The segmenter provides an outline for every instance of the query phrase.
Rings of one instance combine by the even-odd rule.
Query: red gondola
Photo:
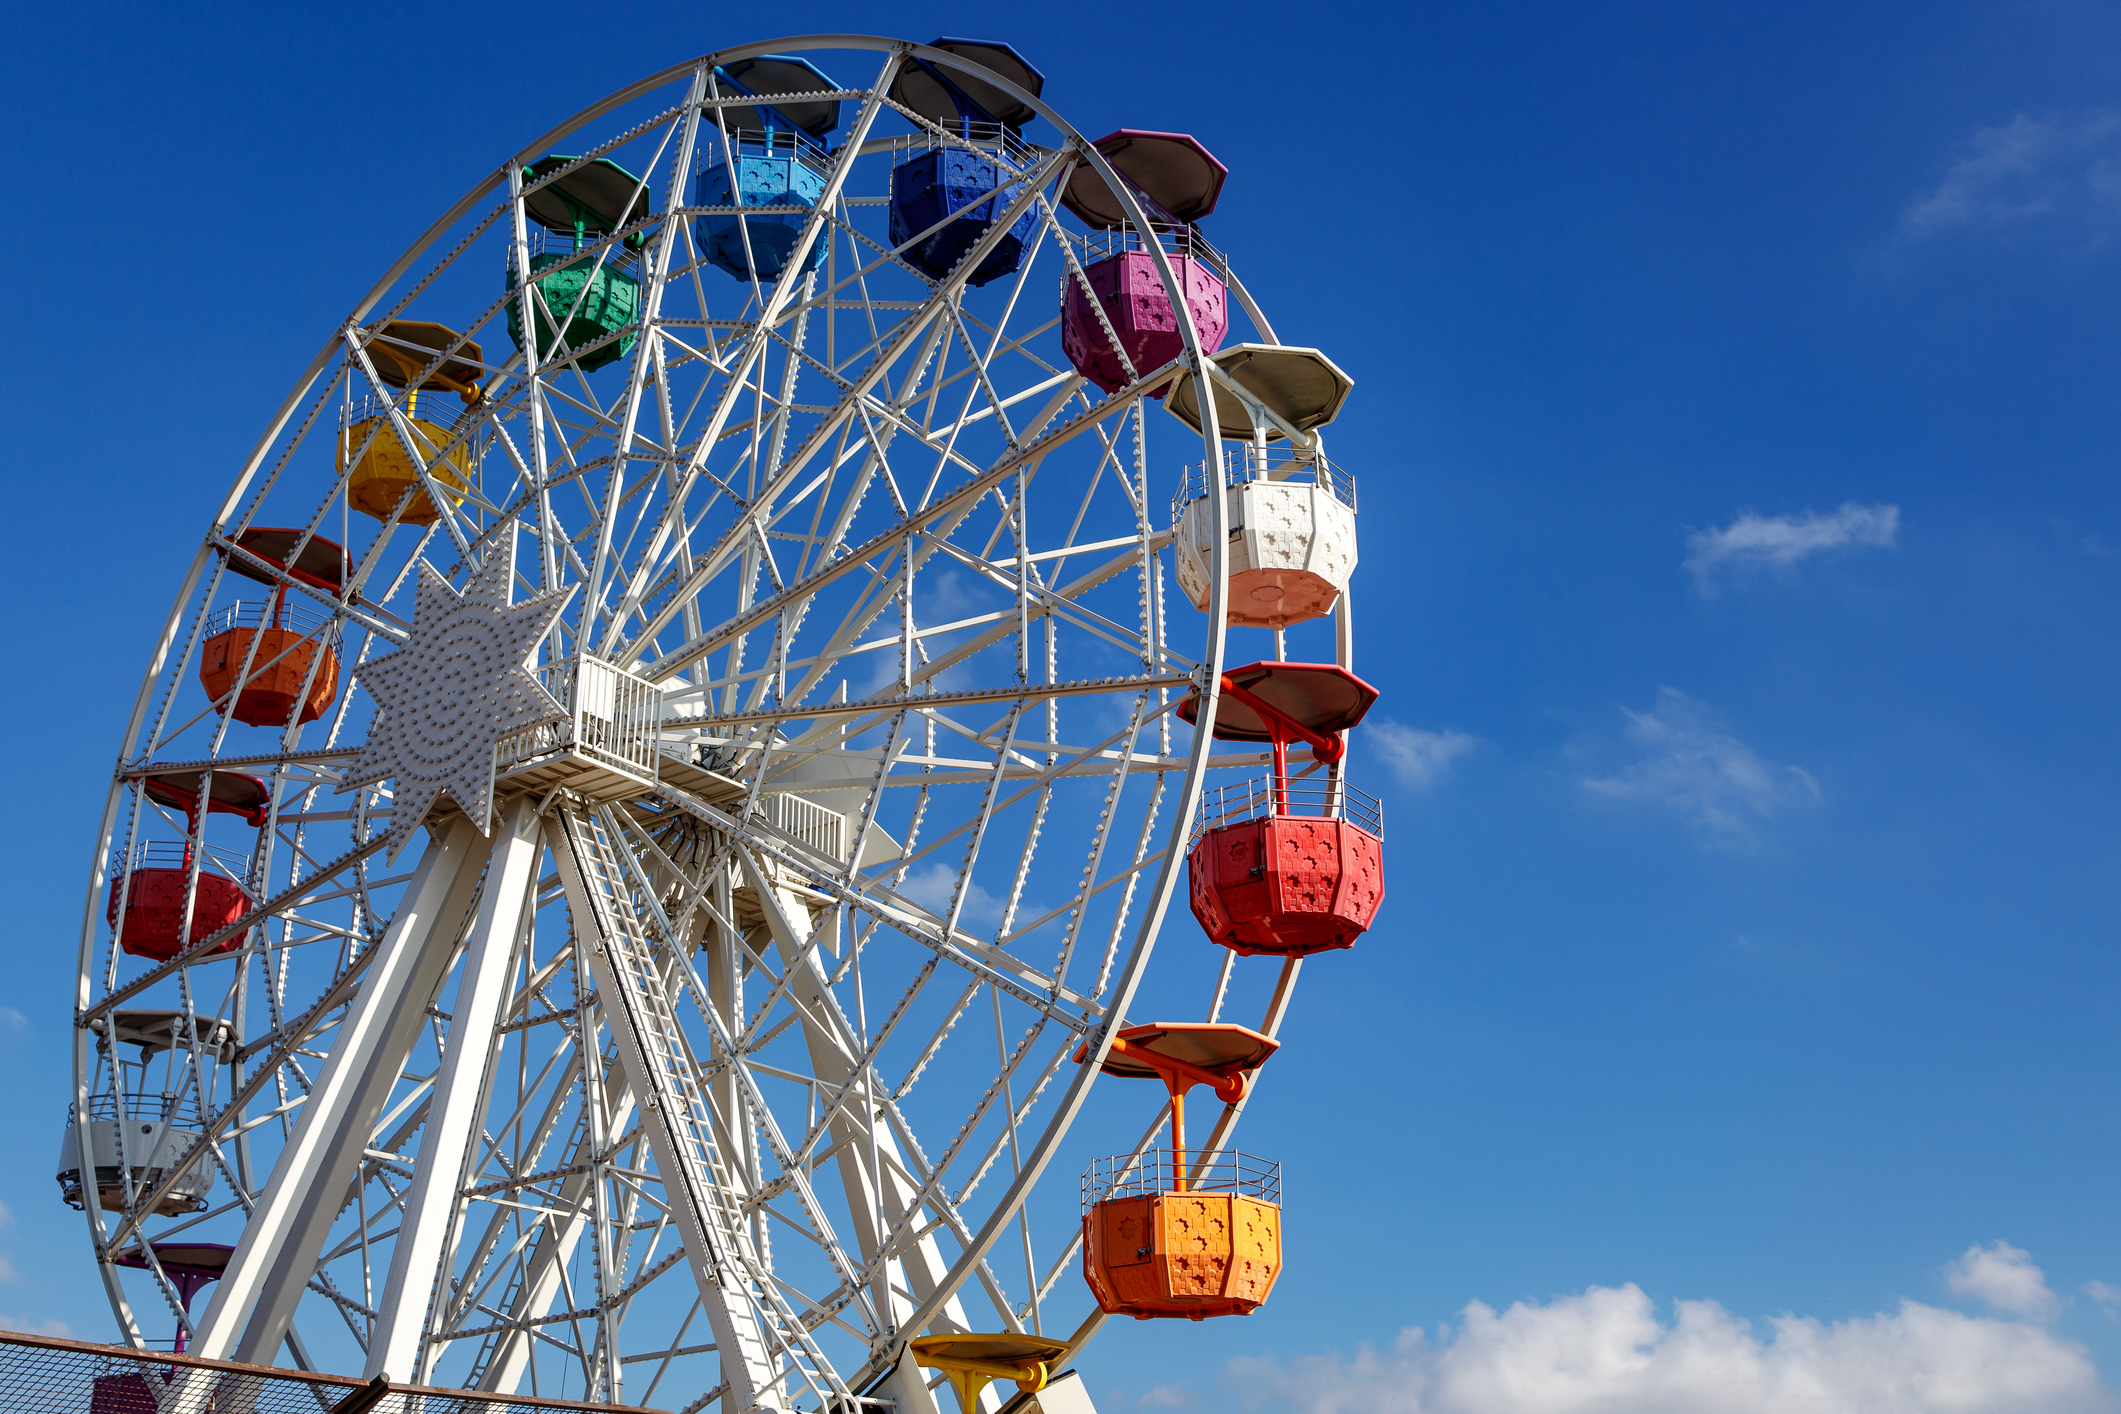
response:
[[[1272,776],[1208,794],[1189,854],[1189,903],[1210,939],[1243,954],[1302,955],[1349,946],[1371,925],[1384,893],[1381,852],[1381,809],[1374,799],[1348,786],[1337,769],[1346,749],[1341,734],[1359,721],[1377,697],[1376,689],[1335,665],[1263,662],[1225,672],[1214,729],[1217,739],[1271,743]],[[1323,775],[1289,778],[1286,753],[1291,744],[1308,744]],[[1178,708],[1183,719],[1197,720],[1198,694]]]

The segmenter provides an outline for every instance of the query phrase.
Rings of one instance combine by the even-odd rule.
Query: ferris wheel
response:
[[[1308,954],[1353,944],[1383,896],[1379,807],[1347,782],[1347,735],[1376,695],[1353,671],[1354,483],[1323,451],[1351,382],[1320,350],[1287,345],[1203,228],[1228,173],[1195,136],[1124,129],[1092,142],[1044,103],[1041,72],[1004,43],[824,36],[732,48],[642,79],[509,155],[385,271],[304,371],[209,518],[127,721],[90,874],[80,942],[72,1106],[56,1173],[86,1226],[123,1337],[138,1346],[175,1324],[178,1350],[480,1390],[691,1410],[818,1409],[884,1399],[903,1414],[999,1407],[998,1378],[1058,1410],[1061,1372],[1109,1316],[1207,1318],[1258,1308],[1281,1268],[1279,1170],[1231,1146]]]

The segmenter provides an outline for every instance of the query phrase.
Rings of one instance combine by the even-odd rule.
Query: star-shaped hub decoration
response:
[[[514,535],[512,526],[497,539],[461,594],[427,563],[420,563],[414,620],[405,648],[362,665],[355,674],[376,699],[377,713],[368,740],[347,771],[343,789],[395,778],[388,856],[394,861],[443,790],[484,834],[492,831],[495,743],[506,737],[569,715],[529,670],[530,659],[573,593],[572,588],[546,592],[514,605],[510,601],[514,570]]]

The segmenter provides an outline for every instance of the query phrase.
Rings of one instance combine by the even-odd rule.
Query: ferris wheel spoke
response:
[[[659,968],[650,960],[615,853],[602,826],[590,815],[563,806],[556,814],[553,840],[575,917],[595,931],[591,956],[600,995],[612,999],[605,1011],[621,1041],[620,1053],[633,1089],[654,1099],[646,1125],[661,1171],[684,1186],[678,1210],[685,1244],[735,1394],[748,1404],[778,1402],[776,1374],[793,1373],[843,1391],[805,1332],[790,1327],[790,1315],[752,1249],[750,1234],[732,1203],[742,1181],[729,1169],[714,1138],[712,1122]]]
[[[318,766],[325,762],[349,759],[358,753],[358,748],[320,748],[169,762],[156,761],[120,769],[118,780],[129,781],[157,776],[194,774],[202,770],[240,770],[255,767],[276,771],[299,766]],[[317,783],[330,783],[334,777],[320,776],[314,778]]]
[[[880,883],[866,880],[834,890],[842,900],[864,911],[977,978],[1082,1035],[1103,1012],[1094,1002],[1054,983],[1051,978],[1024,961],[963,931],[946,929],[944,917]],[[821,877],[814,882],[825,886],[831,881]],[[1055,1001],[1045,999],[1048,992],[1056,993]]]
[[[1004,687],[969,689],[896,698],[872,698],[857,702],[800,703],[699,719],[702,725],[722,730],[811,719],[881,717],[899,711],[912,711],[936,716],[940,722],[943,710],[950,707],[1040,701],[1070,697],[1107,695],[1145,688],[1184,688],[1194,684],[1192,674],[1164,673],[1048,683],[1019,683]],[[964,735],[977,741],[981,735],[965,728]]]
[[[753,884],[783,953],[784,981],[800,976],[801,982],[790,998],[799,999],[807,1030],[813,1034],[813,1064],[826,1064],[828,1074],[851,1069],[850,1035],[825,985],[808,943],[797,940],[784,910],[791,900],[761,877],[754,877]],[[755,1085],[746,1084],[756,1109],[755,1117],[802,1202],[804,1210],[826,1252],[840,1270],[842,1280],[852,1285],[852,1277],[831,1238],[831,1224],[810,1188],[802,1162],[791,1153],[769,1109],[761,1103]],[[638,895],[654,915],[665,938],[679,936],[664,913],[652,885],[631,855],[621,851],[620,861],[634,865],[637,881],[651,884]],[[598,810],[600,822],[614,835],[621,833],[609,808]],[[821,1017],[837,1020],[838,1029],[819,1031]],[[700,1009],[713,1027],[718,1021],[710,1005]],[[696,1001],[704,992],[694,975],[692,991]],[[867,1314],[874,1331],[876,1313],[872,1308]],[[837,1063],[823,1058],[836,1053]],[[727,1036],[717,1037],[726,1046]]]
[[[482,1344],[473,1365],[475,1387],[489,1391],[513,1391],[531,1354],[532,1339],[548,1317],[550,1304],[563,1294],[568,1263],[593,1222],[591,1194],[598,1180],[595,1136],[589,1123],[591,1107],[576,1108],[575,1131],[559,1168],[493,1189],[495,1193],[527,1190],[537,1194],[536,1184],[559,1182],[530,1232],[527,1252],[519,1238],[510,1277],[511,1293],[502,1313],[466,1300],[465,1315],[479,1309],[505,1318],[494,1327],[448,1337],[482,1336]],[[606,1124],[623,1129],[631,1123],[636,1101],[621,1069],[615,1066],[588,1081],[599,1089],[595,1111],[605,1117]],[[576,1087],[584,1082],[586,1071],[577,1056],[557,1089],[540,1130],[541,1137],[555,1132]],[[492,1220],[496,1227],[510,1217],[508,1209],[497,1206]],[[473,1188],[465,1196],[485,1196],[485,1190]]]
[[[821,1032],[819,1016],[832,1014],[827,1006],[815,1003],[803,1012],[807,1032],[812,1035],[813,1064],[821,1083],[828,1077],[843,1076],[842,1090],[851,1088],[852,1072],[847,1066],[849,1037]],[[850,1205],[863,1205],[871,1184],[858,1167],[850,1169],[850,1155],[860,1154],[855,1133],[839,1133],[835,1149],[849,1193]],[[924,1236],[912,1253],[893,1248],[880,1254],[898,1260],[912,1254],[927,1259],[917,1263],[919,1271],[911,1274],[917,1287],[930,1287],[944,1270],[931,1238]],[[886,1171],[897,1176],[893,1181],[893,1199],[903,1211],[915,1206],[916,1193],[909,1187],[898,1187],[899,1182],[910,1178],[887,1134],[883,1142]],[[783,912],[779,917],[769,910],[768,916],[785,956],[796,946],[792,928]],[[865,1254],[871,1257],[871,1278],[879,1255],[865,1243]],[[820,1125],[838,1124],[836,1113],[819,1120]],[[813,972],[811,986],[817,989],[823,980]],[[814,953],[807,959],[814,968]]]
[[[964,1280],[976,1278],[997,1316],[1014,1332],[1022,1329],[1000,1281],[984,1260],[973,1265],[969,1277],[958,1276],[955,1268],[945,1262],[933,1237],[936,1230],[946,1228],[962,1247],[972,1242],[972,1231],[945,1190],[940,1173],[928,1166],[911,1140],[911,1133],[893,1100],[884,1105],[894,1132],[905,1139],[914,1164],[893,1166],[899,1210],[893,1226],[881,1237],[872,1263],[880,1273],[888,1272],[891,1262],[903,1262],[917,1253],[924,1258],[909,1276],[919,1273],[908,1289],[914,1302],[926,1302],[942,1296],[937,1308],[944,1328],[970,1329],[958,1289]],[[922,1213],[934,1213],[934,1223],[922,1226]]]
[[[865,1087],[873,1092],[873,1072],[853,1065],[843,1048],[817,1039],[822,1029],[816,1021],[817,1006],[799,1012],[821,1068],[817,1084],[839,1079],[841,1090],[818,1121],[819,1130],[836,1136],[829,1156],[839,1169],[858,1240],[862,1269],[844,1278],[838,1291],[824,1300],[835,1309],[857,1300],[865,1289],[872,1291],[870,1302],[903,1315],[904,1305],[891,1289],[890,1268],[896,1262],[917,1298],[931,1293],[947,1269],[932,1234],[923,1234],[910,1243],[892,1244],[883,1224],[917,1210],[921,1196],[890,1129],[865,1122],[848,1111],[847,1102],[865,1099]],[[808,1141],[795,1157],[806,1165],[812,1141]],[[745,1060],[746,1069],[762,1072],[771,1068]],[[962,1326],[963,1316],[952,1303],[952,1318]]]
[[[969,514],[987,492],[1007,480],[1021,464],[1035,461],[1097,424],[1089,412],[1054,427],[1040,437],[997,459],[978,475],[935,502],[924,505],[905,526],[880,531],[798,583],[760,601],[711,630],[643,664],[643,670],[651,680],[662,682],[689,668],[731,640],[787,608],[791,600],[811,596],[873,558],[893,551],[909,529]],[[679,591],[682,597],[702,590],[726,564],[727,540],[723,547],[707,555],[708,564],[696,569]]]
[[[834,413],[822,420],[775,478],[761,491],[758,502],[771,506],[779,492],[786,488],[856,409],[892,414],[889,403],[879,403],[869,395],[910,347],[915,336],[936,322],[937,316],[931,303],[929,314],[917,323],[908,320],[885,345],[860,379],[845,393]],[[681,597],[695,593],[725,567],[738,542],[726,534],[722,542],[705,556],[705,565],[696,570],[680,593]],[[716,419],[698,443],[702,454],[718,435],[725,414],[718,407]],[[725,406],[733,401],[734,391],[725,395]],[[857,558],[868,557],[856,551]]]

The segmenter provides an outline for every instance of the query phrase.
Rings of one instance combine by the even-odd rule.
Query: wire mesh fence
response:
[[[11,1332],[0,1332],[0,1407],[17,1414],[511,1414],[539,1411],[608,1411],[616,1406],[365,1381],[354,1378],[234,1363]]]

